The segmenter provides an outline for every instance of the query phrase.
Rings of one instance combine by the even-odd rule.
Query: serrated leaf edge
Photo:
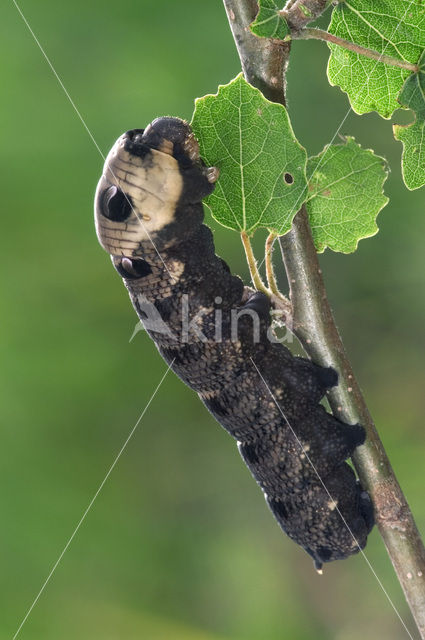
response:
[[[294,132],[289,114],[285,106],[279,103],[268,100],[259,89],[250,84],[244,77],[243,71],[242,71],[226,84],[219,84],[216,94],[211,93],[195,99],[195,107],[190,124],[192,126],[194,114],[198,102],[211,98],[217,98],[222,90],[228,87],[233,83],[240,80],[260,95],[263,100],[273,106],[282,108],[286,114],[288,122],[289,131],[295,143],[305,152],[306,160],[303,173],[306,183],[304,190],[296,204],[297,208],[294,207],[293,216],[291,210],[290,214],[292,222],[297,212],[305,201],[302,197],[303,193],[308,194],[308,182],[306,173],[308,158],[306,149],[299,141]],[[236,223],[240,231],[244,230],[247,234],[251,235],[256,229],[261,228],[265,229],[269,231],[276,232],[275,227],[265,226],[261,226],[261,222],[257,222],[255,226],[247,229],[242,228],[235,217]],[[208,204],[208,197],[203,201],[212,216],[221,226],[235,231],[235,229],[224,224],[213,215],[211,208]],[[219,186],[219,179],[216,185]],[[265,215],[263,211],[262,216]],[[259,220],[261,221],[261,216]]]
[[[318,158],[323,154],[325,155],[328,149],[333,146],[338,147],[342,147],[350,143],[353,143],[363,151],[370,153],[373,157],[380,161],[384,172],[381,189],[381,193],[385,200],[380,208],[375,215],[374,220],[376,229],[373,230],[370,234],[357,239],[355,246],[351,249],[346,251],[338,251],[329,247],[326,243],[319,247],[315,244],[317,253],[321,254],[327,249],[336,253],[341,253],[345,255],[353,253],[358,249],[358,245],[360,241],[374,236],[379,232],[379,228],[377,224],[377,218],[379,214],[389,201],[389,197],[384,194],[384,185],[388,177],[390,170],[388,162],[384,157],[376,154],[373,149],[364,148],[357,142],[353,136],[347,136],[345,142],[337,145],[327,144],[319,154],[308,158],[307,163],[311,160]],[[314,194],[304,202],[307,204],[319,194]],[[308,180],[308,184],[317,170],[317,166],[313,173]],[[326,185],[326,187],[336,183],[335,182]],[[308,210],[307,211],[310,220],[310,217]]]
[[[412,186],[406,182],[404,165],[406,161],[406,143],[398,137],[400,131],[405,130],[416,124],[417,120],[417,113],[411,108],[406,106],[399,100],[406,84],[412,76],[409,75],[406,79],[401,89],[397,99],[402,109],[411,111],[413,115],[413,119],[410,123],[404,124],[393,124],[393,135],[396,140],[401,143],[403,148],[401,160],[402,176],[404,184],[409,191],[413,191],[424,186],[424,183],[417,186]],[[419,76],[420,72],[425,74],[425,49],[421,54],[418,61],[418,65],[420,65],[417,72],[413,75]]]

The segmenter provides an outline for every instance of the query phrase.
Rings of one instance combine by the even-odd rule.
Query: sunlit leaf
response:
[[[408,78],[403,88],[399,98],[400,103],[414,112],[414,123],[407,125],[394,125],[394,135],[396,139],[401,141],[404,145],[402,163],[403,176],[406,186],[410,189],[415,189],[425,185],[425,51],[421,58],[419,71]]]
[[[425,46],[425,3],[421,0],[346,0],[337,5],[333,11],[329,31],[335,35],[383,54],[412,63],[417,63]],[[376,110],[382,117],[389,118],[400,106],[396,99],[411,71],[379,62],[330,43],[331,54],[328,67],[328,77],[331,85],[337,85],[347,93],[353,110],[360,114]]]
[[[234,230],[252,232],[259,227],[265,227],[282,234],[290,229],[292,220],[306,196],[306,152],[296,139],[286,110],[282,105],[266,100],[260,91],[250,85],[241,74],[228,84],[220,87],[217,94],[209,95],[196,100],[192,124],[195,134],[199,141],[202,157],[206,163],[220,168],[220,176],[213,193],[204,200],[215,219],[223,225]]]
[[[372,151],[361,148],[353,138],[348,138],[345,144],[328,146],[318,155],[308,160],[307,173],[309,180],[309,193],[307,207],[314,240],[318,252],[323,252],[327,247],[337,252],[348,253],[356,250],[359,240],[375,235],[378,230],[376,219],[379,212],[387,203],[388,199],[383,193],[383,184],[387,177],[386,163],[384,159],[376,155]]]

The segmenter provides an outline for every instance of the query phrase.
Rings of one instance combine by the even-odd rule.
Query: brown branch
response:
[[[305,208],[296,215],[292,229],[287,235],[280,238],[280,242],[291,293],[294,317],[294,332],[311,358],[317,363],[335,368],[339,374],[339,385],[329,392],[329,400],[333,413],[347,423],[360,423],[365,427],[367,434],[366,444],[358,448],[352,458],[363,486],[368,490],[374,504],[377,524],[422,638],[425,637],[425,556],[424,547],[406,499],[401,490],[369,412],[345,351],[330,308]]]
[[[291,30],[297,31],[303,29],[307,24],[320,16],[324,11],[329,3],[328,0],[290,0],[286,5],[284,9],[280,12],[287,22]]]
[[[294,331],[307,352],[316,363],[333,367],[339,372],[339,385],[328,395],[333,412],[344,421],[351,423],[359,422],[365,427],[368,437],[365,445],[357,449],[353,459],[361,481],[369,492],[375,505],[377,524],[421,635],[425,640],[425,551],[410,509],[397,481],[371,418],[352,370],[336,327],[328,301],[304,206],[296,217],[291,231],[280,239],[289,284],[294,313]],[[288,61],[289,49],[277,46],[273,41],[265,40],[269,47],[249,33],[249,26],[256,14],[256,3],[252,0],[223,0],[247,81],[261,89],[267,99],[285,104],[285,81],[284,76]],[[279,88],[271,78],[279,78]],[[300,4],[295,1],[291,10]],[[311,3],[318,7],[321,2]]]
[[[224,4],[232,32],[241,62],[245,78],[250,78],[251,84],[259,89],[269,100],[285,104],[285,93],[286,73],[290,47],[290,43],[258,37],[251,33],[249,26],[254,19],[258,11],[258,6],[256,0],[224,0]]]

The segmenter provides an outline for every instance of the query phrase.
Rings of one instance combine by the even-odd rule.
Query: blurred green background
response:
[[[2,492],[0,638],[12,637],[166,369],[148,337],[141,333],[129,344],[136,319],[125,290],[97,242],[92,219],[93,194],[103,162],[11,1],[6,0],[0,9],[2,240],[2,293],[1,476]],[[323,577],[317,575],[308,556],[281,533],[229,436],[214,422],[195,395],[175,377],[169,374],[20,633],[22,639],[270,640],[400,638],[407,636],[362,556],[326,566]],[[177,115],[191,119],[194,98],[212,92],[239,72],[239,64],[221,2],[158,0],[85,1],[21,0],[21,7],[104,154],[124,130],[143,126],[158,115]],[[392,201],[379,216],[380,234],[362,242],[352,257],[327,253],[321,259],[337,321],[384,442],[421,530],[425,531],[423,393],[424,260],[424,191],[408,193],[400,178],[400,145],[392,140],[390,123],[372,115],[360,117],[350,113],[340,131],[388,158],[393,169],[385,188]],[[326,81],[327,46],[318,42],[294,43],[287,94],[295,132],[312,155],[330,141],[349,107],[345,96]],[[382,543],[375,529],[365,552],[410,629],[411,618]],[[237,235],[214,225],[217,251],[247,280],[247,269]]]

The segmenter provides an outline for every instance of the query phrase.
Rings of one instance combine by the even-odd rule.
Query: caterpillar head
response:
[[[162,117],[156,119],[144,129],[134,129],[123,134],[116,142],[106,158],[103,173],[97,187],[95,199],[95,220],[98,239],[103,248],[114,256],[143,256],[146,251],[151,252],[153,247],[160,250],[186,239],[203,220],[202,198],[212,192],[219,173],[215,167],[207,168],[200,157],[198,144],[189,124],[178,118]]]

